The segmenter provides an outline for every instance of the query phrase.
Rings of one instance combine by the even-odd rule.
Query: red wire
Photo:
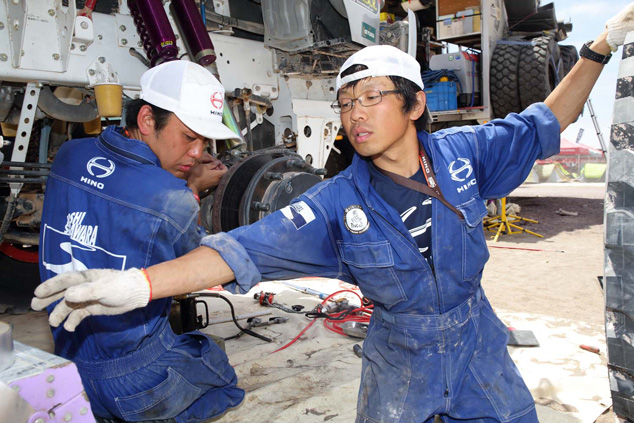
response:
[[[327,317],[324,321],[324,324],[327,329],[340,334],[345,335],[339,326],[342,323],[348,321],[369,322],[370,318],[369,316],[359,315],[354,315],[357,313],[370,313],[372,306],[364,306],[353,310],[348,314],[354,314],[341,320],[333,320]],[[298,335],[285,345],[270,353],[272,354],[290,347],[294,343],[315,323],[316,319],[313,319]],[[333,297],[341,293],[352,293],[356,295],[361,302],[362,298],[357,292],[348,289],[337,291],[324,299],[321,304],[322,306]],[[344,312],[341,312],[330,315],[334,318],[341,316]],[[332,326],[331,328],[328,322],[331,322]]]

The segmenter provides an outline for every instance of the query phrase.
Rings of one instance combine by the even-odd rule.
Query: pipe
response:
[[[55,119],[72,122],[89,122],[96,119],[98,116],[97,103],[93,100],[84,100],[78,105],[71,105],[62,101],[55,96],[49,87],[45,86],[41,88],[38,103],[38,107],[47,115]]]
[[[39,163],[47,163],[48,159],[48,150],[50,134],[52,130],[52,127],[48,121],[43,121],[45,122],[42,127],[40,132],[39,155]]]

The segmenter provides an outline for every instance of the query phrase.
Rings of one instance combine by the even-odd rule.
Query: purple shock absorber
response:
[[[215,64],[216,56],[213,44],[206,29],[206,26],[202,19],[194,0],[172,0],[170,7],[173,16],[176,21],[184,39],[187,49],[194,61],[202,66],[206,67]],[[211,71],[217,75],[217,71]]]
[[[177,59],[178,50],[177,49],[175,35],[169,21],[161,0],[128,0],[128,6],[130,10],[142,42],[152,66],[165,62]]]

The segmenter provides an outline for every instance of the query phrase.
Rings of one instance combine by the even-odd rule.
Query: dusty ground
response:
[[[602,336],[604,332],[604,304],[603,295],[597,277],[603,274],[603,200],[605,189],[603,184],[569,184],[524,185],[511,195],[510,202],[521,205],[521,217],[539,220],[538,224],[524,222],[519,224],[524,228],[542,234],[543,238],[523,233],[510,235],[503,234],[497,243],[489,242],[491,258],[484,271],[483,285],[492,304],[499,312],[504,311],[534,314],[575,321],[579,324],[578,329],[588,335]],[[613,414],[608,412],[596,421],[600,423],[614,422]],[[577,216],[562,216],[555,212],[560,209],[577,213]],[[605,364],[605,352],[602,347],[601,362]],[[515,323],[507,321],[510,327]],[[534,333],[539,338],[541,333]]]

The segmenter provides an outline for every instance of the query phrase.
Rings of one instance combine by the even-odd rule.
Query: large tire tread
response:
[[[519,54],[520,50],[518,45],[508,44],[498,44],[494,50],[491,62],[490,82],[491,90],[491,103],[494,117],[502,118],[511,113],[518,113],[522,110],[519,98],[518,78]]]

